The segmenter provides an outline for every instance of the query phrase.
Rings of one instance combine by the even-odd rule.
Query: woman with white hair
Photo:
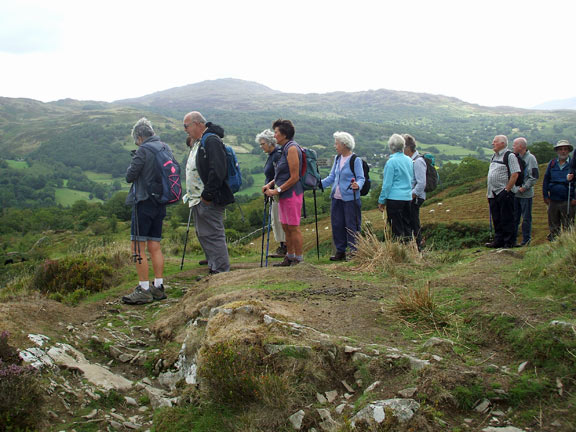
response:
[[[381,193],[378,202],[379,211],[383,212],[386,208],[387,214],[387,220],[391,227],[393,235],[397,238],[407,241],[410,237],[411,233],[410,214],[410,205],[412,198],[412,186],[414,174],[413,164],[411,158],[405,155],[403,151],[405,144],[405,140],[401,135],[393,134],[389,139],[388,144],[391,154],[383,169],[383,181]]]
[[[282,148],[277,145],[277,141],[274,137],[274,131],[267,129],[257,135],[255,140],[259,144],[261,148],[268,156],[264,169],[265,179],[265,184],[269,183],[274,179],[276,167],[282,154]],[[278,209],[278,198],[271,197],[271,225],[275,240],[280,244],[275,253],[269,256],[273,258],[282,258],[287,254],[286,237],[279,218]]]
[[[360,231],[361,223],[361,209],[360,190],[364,184],[365,180],[361,159],[352,152],[355,147],[355,140],[351,134],[340,131],[333,133],[336,156],[330,174],[322,182],[323,189],[332,185],[331,198],[331,219],[333,242],[336,249],[335,255],[330,257],[330,261],[340,261],[346,259],[346,250],[348,246],[352,253],[355,249],[355,240]]]

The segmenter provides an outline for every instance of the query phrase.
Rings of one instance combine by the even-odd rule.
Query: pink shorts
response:
[[[296,195],[295,191],[292,191],[292,196],[279,199],[279,217],[282,224],[294,226],[299,226],[300,224],[302,203],[304,194]]]

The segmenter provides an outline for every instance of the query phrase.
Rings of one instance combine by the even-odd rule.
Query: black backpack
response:
[[[367,162],[363,159],[361,159],[365,180],[364,184],[360,190],[360,196],[365,196],[369,193],[371,186],[371,181],[369,175],[370,168]],[[351,171],[356,178],[354,167],[357,156],[354,152],[349,161]],[[337,160],[341,157],[342,156],[338,155]]]
[[[436,189],[439,181],[439,176],[438,172],[435,167],[434,159],[433,155],[425,154],[424,155],[420,154],[419,157],[423,158],[426,164],[426,183],[425,187],[424,192],[430,192]]]
[[[517,159],[520,169],[520,173],[519,171],[518,176],[515,183],[516,186],[522,186],[524,182],[525,171],[526,165],[525,161],[519,156],[511,151],[507,151],[504,156],[504,162],[508,171],[508,177],[509,179],[511,175],[509,165],[509,160],[510,154],[514,154],[514,155]]]

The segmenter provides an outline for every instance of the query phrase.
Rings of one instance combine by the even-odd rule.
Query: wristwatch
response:
[[[281,187],[277,187],[276,190],[278,193],[281,193],[282,191]]]

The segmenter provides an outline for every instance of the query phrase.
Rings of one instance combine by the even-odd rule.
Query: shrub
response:
[[[7,343],[8,333],[3,331],[0,335],[0,432],[27,430],[36,430],[36,426],[40,418],[43,399],[36,375],[36,370],[29,366],[22,366],[16,350]]]
[[[426,224],[422,226],[422,235],[426,240],[427,246],[435,249],[450,250],[465,248],[474,247],[489,241],[490,235],[486,225],[482,224],[469,224],[456,222],[451,224]]]

